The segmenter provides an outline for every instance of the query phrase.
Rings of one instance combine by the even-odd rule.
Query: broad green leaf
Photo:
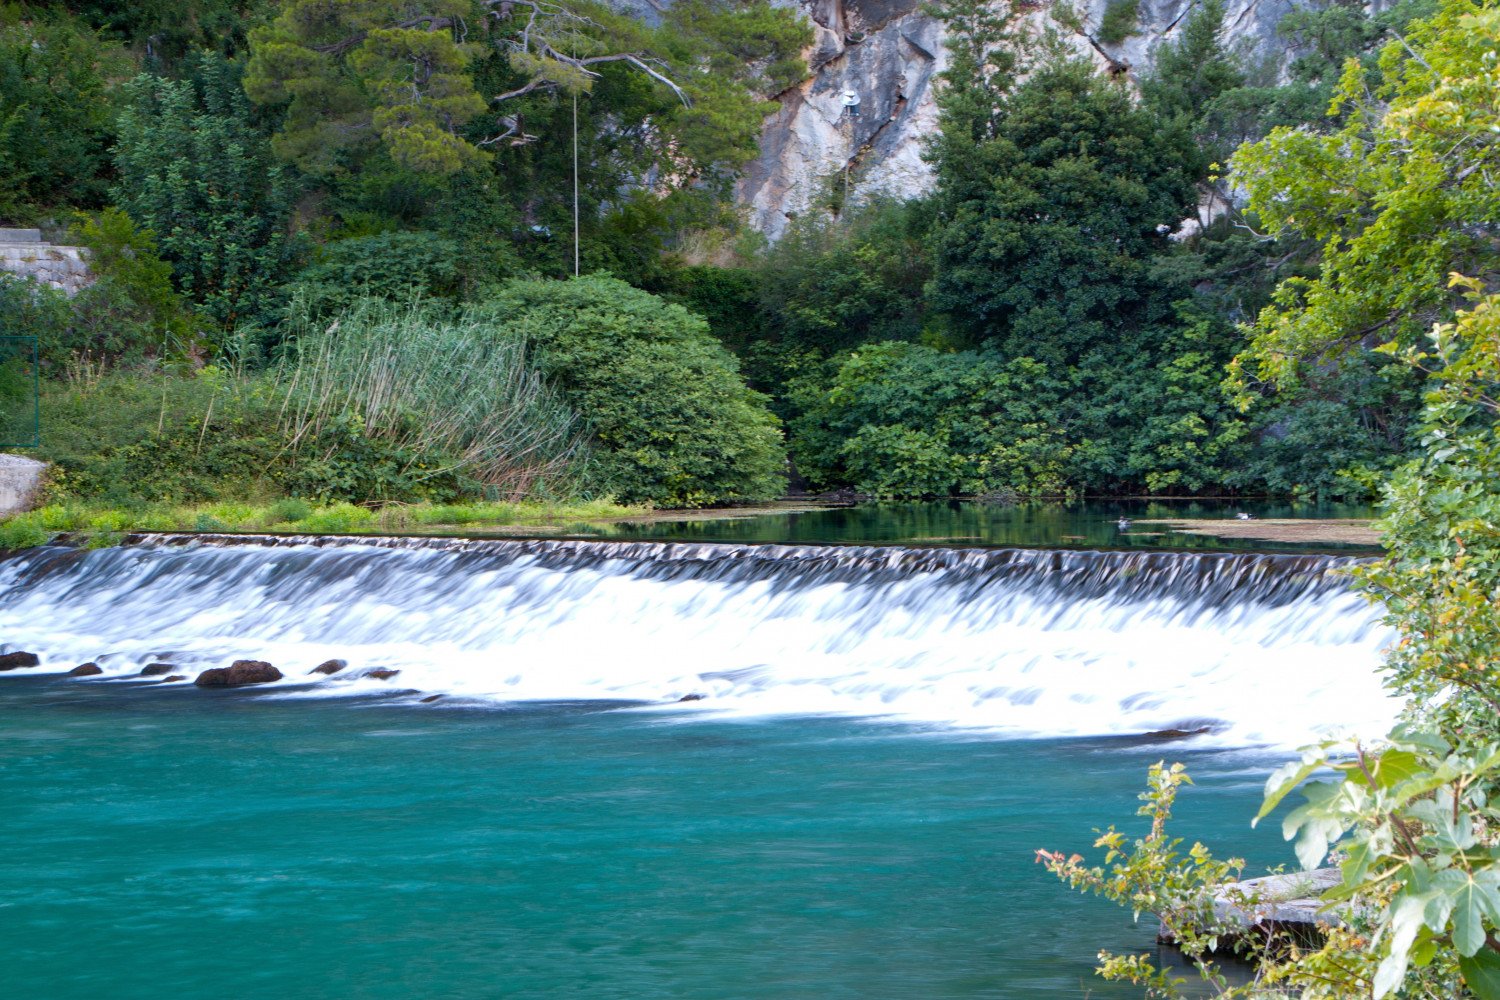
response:
[[[1428,768],[1424,767],[1419,757],[1410,751],[1392,749],[1386,751],[1376,759],[1372,772],[1376,786],[1382,789],[1390,789],[1404,781],[1415,778],[1428,772]]]
[[[1492,925],[1496,924],[1495,916],[1500,916],[1500,892],[1497,888],[1497,875],[1491,868],[1477,875],[1457,869],[1450,869],[1436,874],[1432,880],[1433,887],[1451,902],[1452,936],[1460,956],[1467,957],[1474,956],[1484,945],[1489,931],[1484,918],[1489,917]],[[1435,930],[1442,930],[1442,925],[1429,919],[1427,923]]]
[[[1346,858],[1340,865],[1342,878],[1345,886],[1355,886],[1362,882],[1375,859],[1375,855],[1368,840],[1360,840],[1345,847]]]
[[[1465,984],[1477,1000],[1500,1000],[1500,954],[1490,949],[1486,948],[1473,955],[1459,958],[1459,968]]]
[[[1395,901],[1390,921],[1391,935],[1390,951],[1378,966],[1373,985],[1373,999],[1379,1000],[1397,990],[1405,979],[1410,950],[1418,932],[1423,925],[1426,900],[1424,896],[1405,895]]]
[[[1275,809],[1287,794],[1326,764],[1326,756],[1322,751],[1305,750],[1301,761],[1292,761],[1285,764],[1272,773],[1267,780],[1265,788],[1265,797],[1260,810],[1252,822],[1253,826]]]

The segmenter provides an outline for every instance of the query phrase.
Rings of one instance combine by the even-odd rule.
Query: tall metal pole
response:
[[[578,278],[580,271],[579,181],[578,130],[578,96],[575,90],[573,97],[573,214],[574,232],[574,276]]]

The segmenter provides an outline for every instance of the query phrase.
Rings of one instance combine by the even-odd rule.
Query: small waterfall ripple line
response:
[[[1389,721],[1395,709],[1376,674],[1387,632],[1342,572],[1361,560],[1335,556],[709,543],[256,536],[142,536],[118,548],[89,551],[54,545],[0,558],[0,644],[41,654],[42,666],[15,674],[60,672],[88,659],[100,663],[104,679],[125,680],[153,660],[172,662],[185,675],[241,657],[271,660],[288,675],[272,689],[291,697],[329,697],[406,689],[486,702],[601,700],[660,705],[699,695],[681,709],[738,715],[842,714],[1026,736],[1105,735],[1209,727],[1221,743],[1289,745],[1350,730],[1373,734]],[[329,678],[306,671],[329,657],[348,660],[350,668]],[[358,676],[376,667],[402,671],[388,683]]]

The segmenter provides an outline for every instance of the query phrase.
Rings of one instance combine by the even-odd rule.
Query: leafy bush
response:
[[[192,337],[186,312],[170,285],[170,267],[157,256],[152,235],[135,228],[128,217],[116,209],[108,209],[96,218],[83,220],[72,235],[91,251],[90,265],[96,280],[73,297],[45,284],[0,273],[0,335],[36,337],[43,368],[55,376],[99,369],[176,351]]]
[[[73,314],[67,339],[53,359],[65,364],[82,360],[96,364],[111,364],[136,360],[147,354],[159,356],[178,354],[192,346],[197,335],[184,305],[171,284],[171,266],[160,257],[153,232],[138,228],[125,212],[111,207],[93,217],[82,218],[69,237],[87,248],[95,281],[72,299]]]
[[[263,519],[264,526],[270,526],[303,520],[312,513],[312,506],[303,498],[288,498],[273,503],[266,509]]]
[[[336,241],[321,248],[314,263],[299,273],[290,290],[302,309],[316,317],[332,316],[356,305],[362,298],[377,297],[404,304],[418,298],[456,301],[472,288],[472,276],[466,271],[464,249],[454,240],[428,232],[394,231]]]
[[[53,361],[66,359],[72,335],[72,313],[69,300],[65,293],[48,285],[7,273],[0,273],[0,336],[35,337],[43,357]]]
[[[889,343],[864,346],[842,357],[830,381],[804,380],[793,391],[802,414],[792,423],[794,454],[799,470],[818,486],[849,485],[882,497],[914,497],[980,493],[1008,487],[1029,494],[1056,494],[1066,491],[1065,471],[1070,449],[1047,418],[1057,404],[1046,367],[1028,358],[1006,360],[989,352],[943,352],[917,344]]]
[[[28,548],[44,544],[51,538],[52,532],[43,526],[40,518],[33,513],[20,515],[0,521],[0,550],[12,550]]]
[[[603,486],[625,502],[649,502],[671,506],[696,506],[719,502],[754,502],[777,496],[784,485],[785,454],[774,416],[766,409],[764,397],[744,386],[732,356],[711,337],[705,321],[684,309],[608,277],[594,276],[564,282],[526,281],[505,286],[484,309],[511,336],[522,338],[534,348],[537,365],[589,423],[599,448]]]
[[[1138,32],[1140,0],[1110,0],[1101,19],[1097,34],[1098,40],[1103,43],[1112,45],[1122,43],[1127,37]]]
[[[289,494],[318,500],[362,502],[444,500],[483,494],[481,485],[455,471],[463,457],[411,450],[410,445],[366,436],[357,425],[336,421],[297,440],[294,448],[282,432],[284,388],[268,378],[240,378],[210,368],[192,377],[114,373],[92,381],[44,385],[42,404],[44,434],[38,456],[56,463],[52,497],[61,502],[81,501],[137,511],[152,505],[239,504],[269,501]],[[243,510],[218,507],[205,512],[217,521],[238,527]]]

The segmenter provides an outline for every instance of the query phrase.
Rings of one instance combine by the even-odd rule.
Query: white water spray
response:
[[[851,714],[1021,736],[1126,735],[1210,726],[1223,743],[1292,745],[1335,732],[1383,733],[1397,707],[1382,691],[1376,671],[1386,633],[1338,571],[1352,559],[1309,556],[649,543],[241,538],[200,541],[165,539],[88,553],[52,546],[0,561],[0,642],[42,655],[42,666],[0,676],[63,672],[86,660],[100,663],[104,681],[131,679],[151,660],[170,662],[186,675],[239,658],[269,659],[288,676],[256,692],[305,697],[387,694],[488,702],[606,700],[744,715]],[[331,677],[306,673],[317,663],[336,656],[350,667]],[[401,671],[386,681],[357,676],[372,667]]]

